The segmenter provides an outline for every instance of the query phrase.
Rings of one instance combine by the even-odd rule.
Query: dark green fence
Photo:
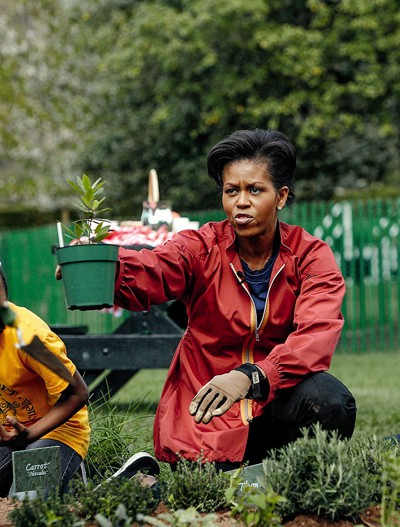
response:
[[[346,323],[340,345],[341,349],[351,351],[398,350],[400,346],[399,314],[400,310],[400,255],[399,250],[400,228],[400,199],[394,200],[377,200],[364,202],[310,203],[298,203],[282,211],[281,220],[301,225],[311,233],[327,241],[331,247],[346,279],[347,292],[343,308]],[[0,234],[0,257],[8,279],[11,299],[30,308],[51,324],[88,325],[91,333],[110,333],[121,323],[121,319],[116,317],[112,313],[70,312],[66,310],[61,283],[54,280],[55,258],[51,248],[57,241],[55,226]],[[225,218],[222,211],[208,211],[190,215],[191,219],[203,222]]]
[[[33,229],[17,230],[8,233],[0,232],[0,260],[7,278],[10,300],[17,304],[25,306],[35,312],[50,324],[82,325],[88,326],[90,333],[111,333],[121,323],[121,319],[116,317],[112,313],[102,312],[86,312],[68,311],[65,303],[62,283],[55,280],[56,259],[52,248],[57,242],[56,226],[52,225]]]

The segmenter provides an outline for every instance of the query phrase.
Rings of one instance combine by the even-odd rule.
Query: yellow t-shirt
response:
[[[7,326],[0,336],[0,423],[5,420],[6,415],[11,415],[28,427],[44,416],[57,401],[61,393],[68,385],[66,381],[26,353],[18,348],[18,338],[16,328]],[[17,315],[17,325],[21,331],[23,342],[29,344],[35,335],[43,342],[45,346],[61,360],[72,375],[75,373],[76,367],[67,356],[65,346],[59,337],[51,331],[47,324],[28,309],[9,303],[11,308]],[[90,432],[87,407],[85,406],[66,422],[43,437],[60,441],[74,449],[82,458],[86,456],[89,444]]]

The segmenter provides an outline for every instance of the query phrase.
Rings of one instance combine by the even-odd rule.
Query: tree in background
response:
[[[72,28],[65,20],[66,13],[58,2],[47,1],[33,2],[24,1],[11,3],[4,0],[0,0],[0,24],[2,35],[0,42],[1,69],[0,74],[0,148],[2,176],[1,189],[2,203],[19,205],[21,201],[44,208],[53,208],[65,202],[65,178],[71,176],[71,164],[75,162],[76,146],[80,140],[82,106],[78,107],[73,103],[82,92],[81,80],[72,70],[75,66],[74,36],[70,32]]]
[[[0,106],[0,133],[8,140],[4,158],[26,162],[40,195],[58,196],[66,178],[86,170],[111,182],[113,209],[118,216],[137,217],[146,194],[147,177],[150,167],[158,170],[162,198],[172,200],[175,210],[184,211],[219,207],[219,199],[205,172],[205,159],[210,146],[236,129],[253,127],[276,128],[287,134],[299,149],[298,192],[301,199],[332,198],[338,189],[398,186],[399,178],[400,15],[396,0],[233,0],[226,2],[215,0],[95,0],[26,3],[2,10],[0,22],[9,29],[7,40],[26,48],[12,55],[9,44],[0,44],[0,54],[10,68],[0,70],[2,92],[9,91]]]

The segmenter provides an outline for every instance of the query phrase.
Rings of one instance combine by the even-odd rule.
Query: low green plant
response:
[[[225,493],[226,500],[232,508],[231,513],[232,516],[239,516],[244,525],[248,527],[279,527],[281,524],[281,518],[277,511],[277,505],[287,500],[276,493],[270,488],[266,488],[262,486],[257,487],[248,483],[244,483],[241,474],[243,469],[238,469],[231,478],[230,486]]]
[[[100,526],[101,527],[130,527],[132,523],[132,519],[127,515],[126,508],[123,504],[119,504],[112,518],[110,519],[105,517],[101,514],[96,514],[95,519]]]
[[[278,504],[278,511],[285,519],[300,514],[314,514],[333,520],[344,518],[355,519],[360,511],[373,504],[378,504],[381,498],[381,481],[384,453],[389,447],[389,442],[372,438],[369,443],[365,437],[358,444],[356,440],[340,440],[336,432],[327,432],[317,426],[310,430],[304,430],[304,436],[296,441],[278,450],[272,452],[270,457],[262,461],[267,482],[275,492],[286,498],[285,502]]]
[[[78,494],[80,507],[80,512],[81,516],[89,520],[93,520],[98,515],[114,521],[121,518],[121,512],[120,503],[124,506],[124,513],[126,517],[136,517],[137,513],[148,514],[154,511],[158,504],[157,500],[154,497],[150,488],[142,485],[137,479],[126,479],[112,478],[109,480],[103,481],[99,487],[93,482],[89,482],[87,486],[83,487]]]
[[[144,524],[159,527],[216,527],[217,515],[212,513],[203,516],[197,511],[195,507],[190,507],[186,509],[180,509],[170,513],[162,513],[156,517],[146,516],[141,514],[137,515],[137,521]]]
[[[72,502],[72,497],[68,495],[61,497],[57,494],[52,495],[46,498],[39,494],[37,498],[33,499],[26,498],[7,515],[12,522],[14,527],[80,527],[84,525],[83,521],[79,516]]]
[[[166,499],[170,506],[174,509],[186,509],[193,506],[198,512],[205,513],[213,512],[226,508],[225,490],[229,485],[230,477],[225,473],[217,470],[214,463],[206,462],[200,457],[196,462],[182,459],[177,463],[176,470],[172,472],[167,484]]]
[[[65,226],[63,227],[71,238],[79,239],[83,237],[87,237],[89,243],[98,243],[106,237],[110,229],[109,222],[105,223],[98,219],[99,215],[110,212],[113,209],[107,208],[100,208],[106,198],[105,196],[101,197],[104,191],[103,187],[105,183],[100,177],[93,183],[85,173],[82,177],[77,176],[75,182],[71,180],[67,180],[70,186],[77,192],[79,199],[75,199],[74,204],[83,215],[83,218],[73,222],[71,229]]]
[[[383,438],[379,438],[375,435],[368,437],[364,435],[357,438],[351,442],[351,448],[354,458],[361,458],[368,476],[375,485],[375,492],[372,493],[371,498],[371,503],[376,504],[381,502],[383,490],[382,481],[384,468],[388,458],[392,452],[396,452],[399,456],[399,447],[395,445],[392,441]]]
[[[395,525],[400,525],[400,463],[399,446],[388,453],[383,469],[382,484],[381,517],[381,523],[382,527],[391,527]]]

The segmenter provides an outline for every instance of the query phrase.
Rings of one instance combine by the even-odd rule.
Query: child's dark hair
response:
[[[8,288],[6,280],[4,274],[1,269],[1,263],[0,265],[0,277],[1,283],[5,291],[5,293],[8,300]]]
[[[8,298],[8,289],[6,280],[0,266],[0,277],[1,285],[4,289],[6,296],[7,300]],[[0,317],[0,334],[4,331],[5,327],[4,321],[3,320],[1,316]],[[1,267],[1,263],[0,265]]]

